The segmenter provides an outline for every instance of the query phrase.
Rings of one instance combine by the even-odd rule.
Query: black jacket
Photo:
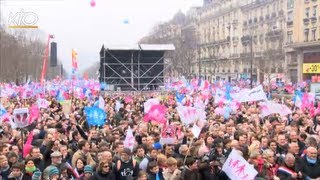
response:
[[[183,180],[202,180],[202,178],[201,174],[197,171],[191,171],[190,169],[186,168],[184,168],[182,172],[181,177]]]
[[[91,179],[94,180],[116,180],[115,174],[112,172],[107,173],[109,174],[102,174],[101,172],[98,172],[94,173],[94,174]]]
[[[293,180],[296,178],[291,178],[293,177],[289,174],[280,170],[281,169],[278,169],[276,175],[278,177],[282,180]],[[295,170],[297,169],[293,167],[289,167],[285,165],[281,166],[278,168],[283,167],[284,167],[292,171],[293,172],[297,173],[298,174],[297,170]]]
[[[301,171],[302,175],[303,175],[303,179],[307,179],[305,178],[308,177],[315,179],[316,178],[320,178],[320,159],[318,158],[315,164],[311,164],[307,161],[306,157],[308,156],[304,156],[301,160],[299,165],[298,166],[298,170]]]

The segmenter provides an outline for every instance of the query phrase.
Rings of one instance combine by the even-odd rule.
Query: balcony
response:
[[[284,15],[284,11],[282,10],[280,10],[278,14],[280,15],[278,16],[283,16]]]
[[[307,18],[307,17],[303,19],[304,25],[308,25],[310,21],[309,18]]]
[[[262,16],[261,17],[260,15],[259,20],[261,23],[264,19],[264,17]]]
[[[230,55],[230,58],[239,58],[240,56],[240,54],[238,53],[234,53]]]
[[[267,20],[269,20],[270,16],[268,13],[265,18]]]
[[[251,53],[242,53],[241,52],[240,57],[250,57],[251,55]]]
[[[288,20],[287,22],[287,26],[292,26],[293,25],[293,21],[292,20]]]
[[[310,18],[311,22],[312,23],[316,23],[317,19],[317,18],[318,17],[314,16]]]
[[[233,25],[237,25],[238,24],[238,20],[233,20]]]

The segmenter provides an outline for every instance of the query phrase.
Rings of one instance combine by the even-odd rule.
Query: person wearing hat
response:
[[[137,176],[139,172],[139,168],[136,161],[132,157],[132,153],[130,149],[125,147],[120,155],[120,161],[119,159],[116,163],[116,166],[115,173],[118,180],[124,180],[137,177]]]
[[[49,179],[52,180],[58,180],[60,175],[59,173],[59,169],[57,167],[51,166],[53,167],[50,167],[48,174]],[[47,180],[46,178],[45,180]]]
[[[35,171],[32,176],[32,180],[41,180],[41,175],[42,175],[41,171],[37,170],[39,171]]]
[[[83,176],[80,177],[80,180],[90,180],[93,175],[93,170],[92,166],[88,165],[87,164],[84,168],[84,172]]]
[[[54,167],[58,168],[58,170],[60,169],[62,162],[62,154],[58,151],[54,151],[56,152],[51,153],[51,163],[52,161],[51,165],[50,165],[46,168],[45,169],[43,172],[43,177],[44,179],[48,179],[49,177],[49,171]]]

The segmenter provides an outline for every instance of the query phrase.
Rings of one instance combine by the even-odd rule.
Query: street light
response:
[[[252,90],[253,87],[253,76],[252,78],[253,74],[253,57],[254,59],[253,52],[253,39],[252,35],[245,35],[247,36],[243,36],[241,39],[241,41],[244,47],[245,46],[250,45],[250,86]]]

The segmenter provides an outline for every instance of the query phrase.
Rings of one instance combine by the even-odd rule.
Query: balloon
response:
[[[96,3],[94,0],[90,0],[92,1],[90,3],[91,7],[95,7]]]

